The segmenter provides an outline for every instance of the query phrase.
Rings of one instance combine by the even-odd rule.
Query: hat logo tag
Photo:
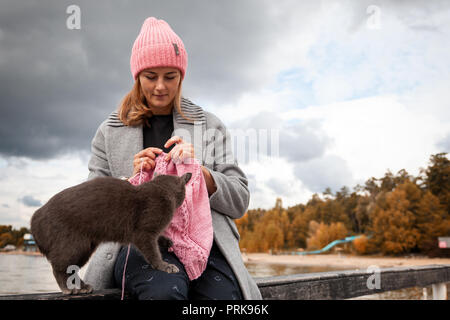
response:
[[[173,43],[173,44],[175,51],[175,52],[177,56],[179,55],[179,51],[178,47],[176,43]]]

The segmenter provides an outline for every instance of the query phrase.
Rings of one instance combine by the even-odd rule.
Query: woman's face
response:
[[[139,75],[141,87],[149,108],[155,114],[170,114],[172,111],[173,101],[178,90],[181,78],[181,74],[179,70],[175,68],[163,67],[144,69]]]

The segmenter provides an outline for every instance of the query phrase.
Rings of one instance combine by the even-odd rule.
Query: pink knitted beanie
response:
[[[153,17],[149,17],[144,22],[140,32],[133,45],[130,62],[132,74],[135,80],[139,73],[145,69],[155,67],[171,67],[178,68],[181,72],[181,77],[183,80],[187,66],[187,54],[183,42],[175,32],[171,28],[168,23],[163,20],[159,20]]]
[[[156,165],[154,169],[149,171],[143,171],[130,178],[129,182],[134,185],[137,185],[153,179],[155,173],[181,176],[188,172],[192,173],[192,177],[186,185],[186,195],[183,204],[177,209],[171,222],[163,234],[173,241],[173,245],[171,249],[183,264],[190,280],[194,280],[200,276],[206,268],[213,241],[213,230],[210,206],[208,194],[200,163],[196,158],[188,162],[174,163],[172,160],[168,161],[164,160],[166,153],[162,152],[155,160]]]

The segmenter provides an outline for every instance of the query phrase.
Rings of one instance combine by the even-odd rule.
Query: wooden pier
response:
[[[450,281],[450,265],[429,265],[427,266],[417,266],[386,268],[379,269],[375,267],[363,270],[340,271],[300,274],[281,276],[255,278],[264,299],[269,300],[332,300],[347,299],[389,291],[415,287],[424,287],[433,286],[433,300],[447,300],[447,285]],[[120,300],[122,292],[118,289],[100,290],[88,295],[64,295],[60,293],[29,294],[0,296],[0,300]],[[126,300],[131,297],[125,296]]]

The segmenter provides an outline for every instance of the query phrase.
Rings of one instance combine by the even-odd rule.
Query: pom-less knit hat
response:
[[[156,67],[171,67],[178,68],[181,72],[181,78],[183,80],[187,66],[187,54],[183,42],[175,32],[171,28],[168,23],[163,20],[159,20],[153,17],[149,17],[144,22],[140,32],[133,45],[130,61],[132,75],[135,80],[139,73],[144,69]]]

